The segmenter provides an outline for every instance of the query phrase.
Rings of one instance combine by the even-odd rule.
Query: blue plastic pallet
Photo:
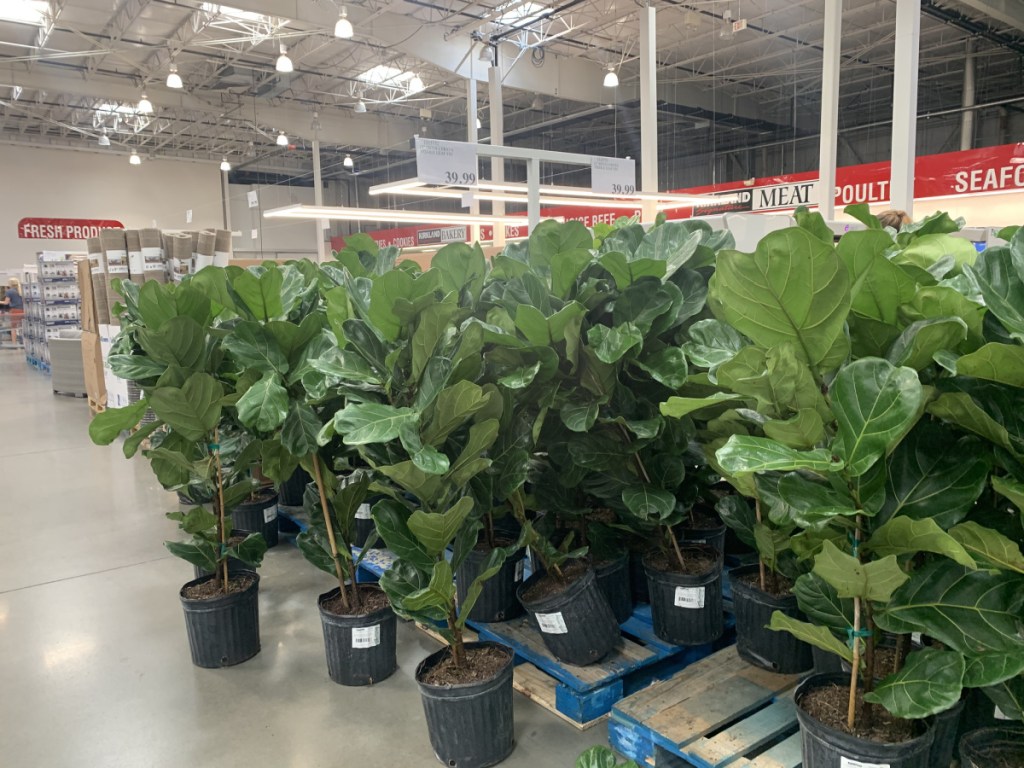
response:
[[[609,741],[617,751],[643,765],[667,768],[801,768],[801,743],[791,690],[799,680],[798,675],[781,675],[757,668],[740,659],[734,646],[704,658],[674,675],[616,703],[608,719]]]

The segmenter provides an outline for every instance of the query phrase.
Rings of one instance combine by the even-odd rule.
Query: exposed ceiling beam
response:
[[[984,14],[1001,23],[1018,30],[1024,30],[1024,4],[1017,0],[958,0],[959,4]]]

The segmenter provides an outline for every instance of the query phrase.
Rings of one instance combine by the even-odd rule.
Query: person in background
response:
[[[23,311],[23,300],[20,291],[20,283],[17,278],[11,277],[4,297],[0,302],[0,307],[13,311]]]
[[[904,225],[911,223],[911,219],[905,211],[892,209],[879,213],[877,218],[883,227],[890,227],[899,232]]]

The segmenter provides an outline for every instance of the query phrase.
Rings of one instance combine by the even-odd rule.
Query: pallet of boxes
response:
[[[139,400],[141,393],[133,384],[115,376],[110,368],[109,359],[120,329],[120,318],[114,308],[122,300],[115,286],[118,281],[128,280],[141,286],[149,279],[160,283],[179,282],[186,276],[207,266],[227,266],[231,256],[231,233],[227,231],[167,232],[151,228],[136,230],[102,229],[99,237],[87,239],[89,259],[79,264],[79,283],[82,299],[82,350],[89,404],[94,413],[107,407],[123,407]]]

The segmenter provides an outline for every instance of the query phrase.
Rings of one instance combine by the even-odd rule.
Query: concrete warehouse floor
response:
[[[381,685],[364,689],[339,687],[328,679],[315,596],[331,587],[331,579],[308,564],[287,540],[269,552],[261,571],[261,654],[240,666],[216,671],[192,667],[177,590],[190,576],[190,566],[169,554],[161,543],[178,532],[163,515],[177,506],[174,496],[160,488],[144,460],[125,461],[119,444],[97,448],[87,437],[89,414],[85,400],[51,395],[49,378],[28,367],[21,352],[1,351],[0,360],[0,522],[0,764],[13,768],[273,767],[392,766],[431,768],[440,765],[431,753],[413,672],[417,662],[440,646],[405,623],[399,627],[399,670]],[[504,767],[569,768],[586,746],[607,741],[601,725],[581,733],[515,693],[516,749]]]

